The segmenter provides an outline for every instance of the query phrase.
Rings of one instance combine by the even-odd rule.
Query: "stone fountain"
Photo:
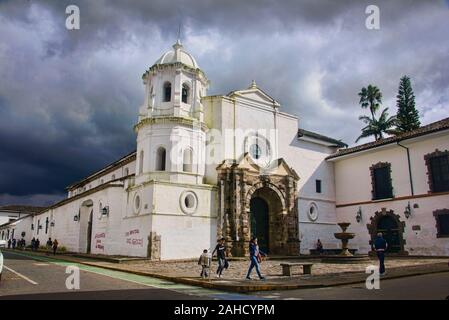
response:
[[[341,240],[342,244],[342,250],[340,254],[340,255],[345,256],[353,256],[353,254],[349,251],[348,246],[348,244],[349,240],[354,238],[356,234],[352,233],[346,232],[346,229],[349,227],[350,223],[346,222],[340,222],[342,223],[338,223],[338,224],[342,230],[342,232],[334,233],[335,238]]]
[[[323,262],[334,263],[355,263],[362,262],[370,260],[369,259],[368,255],[355,255],[350,252],[348,246],[348,242],[355,237],[355,233],[346,232],[347,228],[351,225],[347,222],[342,222],[338,224],[342,231],[340,232],[334,233],[335,238],[340,240],[342,244],[341,246],[342,248],[341,253],[337,255],[331,255],[323,257],[322,260]]]

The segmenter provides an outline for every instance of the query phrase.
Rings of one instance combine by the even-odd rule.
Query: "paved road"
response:
[[[449,297],[449,272],[441,273],[410,277],[386,280],[380,281],[380,290],[369,290],[362,284],[334,287],[314,289],[307,289],[287,291],[275,291],[268,293],[259,292],[255,295],[269,299],[288,299],[311,300],[443,300]]]
[[[141,276],[71,263],[58,260],[51,257],[30,257],[19,252],[15,253],[4,252],[4,263],[5,267],[0,289],[0,299],[161,299],[168,299],[172,300],[183,299],[193,300],[204,299],[247,299],[252,297],[244,295],[233,294],[190,286],[178,284],[171,282],[154,278]],[[80,290],[69,290],[66,286],[66,279],[71,274],[66,274],[67,266],[76,266],[80,268]]]
[[[333,300],[337,299],[342,300],[365,299],[369,300],[386,299],[446,299],[449,295],[449,273],[443,273],[381,281],[381,290],[367,290],[363,284],[319,289],[309,289],[253,293],[249,295],[228,293],[220,291],[173,283],[173,282],[94,267],[86,266],[58,260],[51,257],[31,257],[19,252],[13,253],[4,253],[6,267],[0,287],[0,299],[160,299],[167,299],[171,300],[184,299],[194,300],[209,299],[250,300],[283,299],[289,300],[298,299],[302,300],[317,299]],[[67,266],[76,266],[80,268],[80,290],[67,290],[66,285],[66,280],[69,275],[66,271]]]

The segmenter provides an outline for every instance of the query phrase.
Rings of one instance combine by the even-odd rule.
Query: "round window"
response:
[[[252,133],[245,137],[244,144],[244,152],[248,152],[252,159],[259,165],[263,167],[267,166],[271,161],[271,150],[269,141],[265,137],[258,133]]]
[[[141,208],[141,200],[139,195],[137,193],[134,198],[134,213],[137,214],[138,214]]]
[[[195,213],[196,209],[197,209],[198,203],[197,195],[192,191],[186,191],[181,194],[180,199],[180,206],[182,211],[186,214],[191,214]]]
[[[308,216],[311,221],[316,221],[318,217],[318,210],[317,205],[313,202],[311,203],[310,204],[308,210]]]

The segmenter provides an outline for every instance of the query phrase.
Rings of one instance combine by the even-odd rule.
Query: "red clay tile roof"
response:
[[[341,156],[350,154],[374,148],[385,145],[399,142],[405,140],[429,134],[436,132],[445,130],[449,129],[449,118],[446,118],[439,121],[431,123],[409,132],[403,133],[399,135],[386,138],[349,148],[341,149],[335,153],[327,157],[326,160],[336,158]]]

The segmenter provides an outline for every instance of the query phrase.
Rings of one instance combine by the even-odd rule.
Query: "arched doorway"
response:
[[[259,247],[263,252],[273,254],[282,254],[284,253],[287,240],[287,231],[285,221],[284,207],[280,198],[276,191],[269,187],[266,186],[255,190],[251,197],[249,210],[250,234],[251,238],[255,236],[258,240]]]
[[[252,237],[257,237],[260,250],[266,253],[269,253],[269,208],[267,202],[263,199],[259,197],[253,197],[250,202],[250,209],[251,233]]]
[[[79,233],[79,252],[84,253],[91,253],[92,232],[93,226],[92,227],[93,221],[93,200],[85,200],[81,205],[79,212],[79,222],[80,226]]]
[[[391,253],[397,253],[401,251],[401,244],[399,232],[399,228],[398,224],[392,216],[387,215],[380,218],[377,224],[377,231],[382,233],[385,240],[387,241],[388,247],[386,252]]]
[[[395,214],[393,210],[387,210],[383,207],[382,210],[375,212],[374,216],[370,217],[370,222],[367,226],[369,232],[371,237],[370,243],[373,251],[374,241],[376,238],[378,233],[381,232],[388,244],[389,249],[385,252],[390,253],[404,255],[408,255],[408,252],[404,249],[406,242],[403,235],[405,227],[405,222],[400,220],[400,216]]]

